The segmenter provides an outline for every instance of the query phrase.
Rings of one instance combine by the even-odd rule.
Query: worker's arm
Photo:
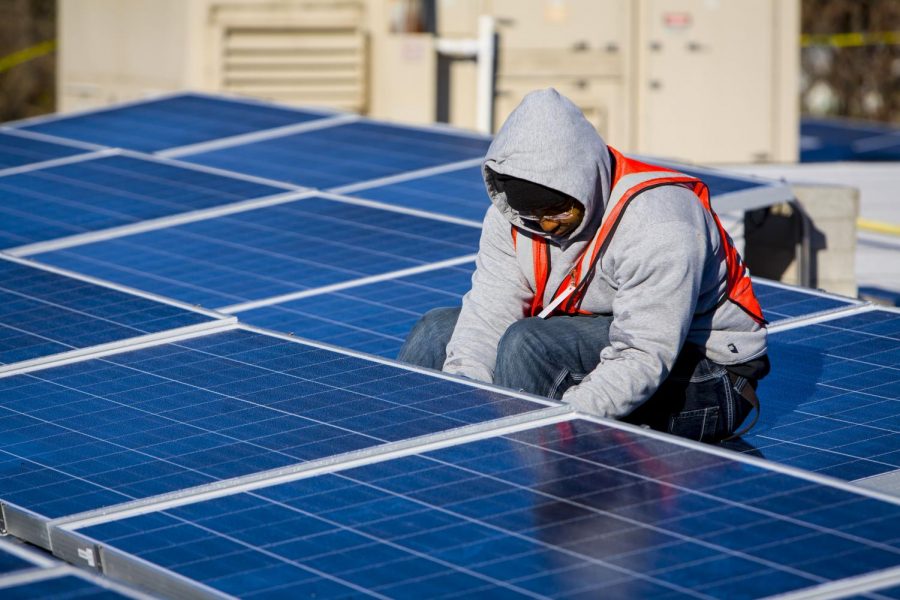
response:
[[[652,198],[639,198],[627,209],[603,260],[604,272],[614,280],[618,288],[613,301],[613,320],[609,331],[610,345],[601,351],[601,363],[577,386],[567,390],[562,399],[587,413],[616,418],[627,415],[653,394],[671,370],[690,328],[696,305],[707,257],[713,250],[701,206],[686,189],[670,188]]]
[[[447,348],[447,357],[443,367],[443,371],[486,382],[492,382],[499,340],[508,327],[517,320],[523,318],[532,294],[528,283],[518,266],[511,235],[511,225],[492,205],[486,214],[471,290],[463,297],[461,314]]]

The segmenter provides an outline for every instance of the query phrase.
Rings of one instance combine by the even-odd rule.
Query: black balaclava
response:
[[[553,206],[559,206],[575,199],[559,191],[530,181],[501,174],[494,173],[495,186],[499,192],[505,192],[508,205],[520,214],[529,215],[538,210]]]

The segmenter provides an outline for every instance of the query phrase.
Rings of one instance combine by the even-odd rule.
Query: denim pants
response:
[[[526,318],[513,323],[499,340],[493,384],[559,400],[568,388],[577,384],[599,364],[601,350],[609,345],[610,316],[556,316],[548,319]],[[733,434],[753,407],[739,393],[749,383],[745,378],[731,376],[725,367],[708,360],[694,347],[686,346],[679,356],[671,373],[652,397],[621,420],[701,441],[719,441]],[[398,356],[401,361],[437,370],[441,369],[446,357],[446,348],[459,316],[460,308],[439,308],[428,312],[412,329]]]

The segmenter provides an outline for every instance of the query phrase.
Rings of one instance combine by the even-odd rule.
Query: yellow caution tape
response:
[[[861,218],[857,218],[857,228],[864,231],[883,234],[900,236],[900,225],[897,225],[886,223]]]
[[[855,33],[827,34],[822,35],[816,34],[801,34],[801,47],[820,46],[830,46],[840,48],[869,46],[872,45],[896,45],[900,44],[900,31],[891,31],[887,32]]]
[[[56,40],[50,40],[32,46],[0,58],[0,73],[26,62],[53,52],[56,48]]]

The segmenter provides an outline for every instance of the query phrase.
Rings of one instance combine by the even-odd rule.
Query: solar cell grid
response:
[[[0,258],[0,366],[68,351],[217,320],[213,316],[127,293],[6,259]]]
[[[463,294],[470,289],[474,263],[466,265],[441,269],[292,301],[236,313],[242,322],[344,347],[392,358],[396,357],[408,333],[417,320],[432,308],[459,305]]]
[[[183,160],[249,174],[295,183],[303,186],[324,189],[483,156],[490,142],[487,138],[359,120],[353,123],[324,128],[292,135],[287,135],[230,147],[181,156]]]
[[[542,408],[540,404],[274,337],[239,329],[0,379],[0,460],[7,468],[0,470],[1,499],[52,518],[255,472]]]
[[[591,423],[574,421],[451,447],[421,455],[397,459],[82,529],[83,534],[231,594],[250,597],[282,591],[338,595],[365,592],[383,597],[455,597],[476,594],[504,597],[604,598],[663,597],[757,597],[791,591],[900,564],[900,520],[896,506],[688,448]]]
[[[0,177],[0,247],[5,248],[118,226],[155,218],[283,193],[286,188],[270,186],[240,178],[213,174],[192,168],[183,168],[173,164],[131,156],[114,155]]]
[[[362,189],[351,189],[346,192],[352,196],[396,205],[419,210],[424,210],[472,220],[481,221],[490,205],[479,165],[418,178]]]
[[[22,129],[109,146],[150,152],[317,119],[329,115],[318,112],[300,110],[252,101],[187,94],[175,96],[75,115],[64,115],[21,124]]]
[[[763,309],[764,316],[772,323],[791,318],[808,316],[819,312],[851,307],[861,305],[861,301],[849,298],[845,298],[796,287],[792,287],[777,283],[758,279],[753,280],[753,289]]]
[[[886,310],[871,310],[866,312],[769,334],[769,354],[775,367],[772,373],[760,383],[759,394],[764,407],[760,424],[743,439],[758,449],[768,459],[848,480],[852,480],[900,469],[900,339],[900,313]]]
[[[4,131],[0,131],[0,173],[4,169],[85,153],[85,149],[67,145],[29,138]]]
[[[337,201],[320,196],[278,205],[38,255],[41,261],[184,301],[214,307],[271,297],[462,256],[477,248],[480,229]]]

